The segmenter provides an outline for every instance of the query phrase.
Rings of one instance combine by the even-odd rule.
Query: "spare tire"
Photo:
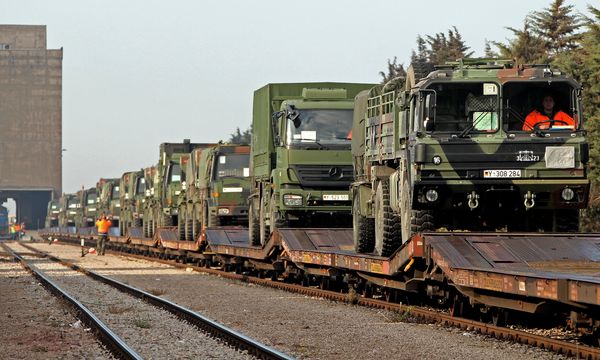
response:
[[[426,77],[434,70],[434,64],[429,62],[423,61],[412,62],[407,71],[405,86],[405,90],[409,90],[413,88],[420,80]]]

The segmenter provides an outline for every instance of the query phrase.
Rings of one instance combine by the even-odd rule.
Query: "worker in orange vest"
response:
[[[108,237],[109,228],[111,227],[112,223],[103,213],[98,221],[96,221],[96,226],[98,231],[97,248],[98,255],[104,256],[105,252],[105,243],[109,240]]]
[[[535,110],[528,114],[523,125],[522,131],[533,131],[536,124],[541,123],[538,127],[540,129],[548,129],[554,126],[571,126],[575,130],[576,124],[572,117],[560,110],[554,112],[554,107],[555,103],[552,95],[545,95],[542,101],[542,112]],[[548,120],[556,120],[555,122],[551,122]]]

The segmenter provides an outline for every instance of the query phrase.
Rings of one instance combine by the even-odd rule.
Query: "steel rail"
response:
[[[87,269],[70,262],[34,248],[28,245],[21,243],[20,245],[47,258],[84,274],[92,278],[152,304],[167,311],[192,324],[215,337],[223,340],[228,344],[240,350],[245,350],[250,354],[260,359],[289,360],[293,358],[232,329],[191,310],[186,308],[166,299],[159,297],[116,280]]]
[[[189,267],[195,271],[217,275],[221,277],[278,289],[314,297],[319,297],[334,301],[350,303],[373,308],[385,309],[399,312],[414,316],[425,321],[439,323],[491,336],[497,339],[511,341],[544,349],[557,353],[575,357],[579,359],[600,360],[600,348],[550,338],[520,330],[496,326],[487,323],[459,317],[455,317],[422,307],[410,306],[369,298],[352,299],[348,294],[287,283],[240,274],[233,273],[218,269],[206,268],[188,264],[177,263],[173,260],[167,260],[115,250],[108,250],[114,254],[161,263],[184,269]]]
[[[4,243],[1,245],[5,252],[15,259],[20,262],[21,266],[24,268],[40,281],[40,283],[56,296],[65,300],[80,316],[80,320],[92,328],[100,340],[109,350],[116,357],[122,359],[143,359],[140,355],[135,352],[128,344],[117,335],[103,322],[84,305],[62,289],[54,282],[47,277],[40,271],[30,266],[28,262]]]

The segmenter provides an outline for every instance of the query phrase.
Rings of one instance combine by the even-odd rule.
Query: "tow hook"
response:
[[[475,191],[472,191],[471,193],[467,195],[468,205],[471,210],[472,210],[476,209],[479,205],[479,200],[478,202],[479,196]]]
[[[537,196],[530,191],[529,191],[525,194],[524,199],[524,205],[526,209],[527,211],[535,206],[535,197]]]

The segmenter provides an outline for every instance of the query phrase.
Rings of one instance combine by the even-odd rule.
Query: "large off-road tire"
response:
[[[427,210],[413,210],[411,218],[411,235],[422,232],[429,231],[433,231],[435,228],[435,221],[433,211]]]
[[[565,209],[563,210],[556,210],[555,214],[556,232],[579,232],[579,209]]]
[[[360,210],[359,198],[356,195],[353,199],[352,215],[353,219],[353,239],[356,252],[361,253],[368,253],[373,251],[375,243],[374,236],[374,232],[375,220],[361,215]]]
[[[272,233],[278,230],[276,229],[289,227],[289,223],[278,211],[276,205],[276,199],[275,194],[272,194],[270,201],[270,232]]]
[[[195,239],[193,235],[193,219],[191,218],[194,214],[187,214],[185,221],[185,240],[188,241],[195,241]]]
[[[252,201],[249,207],[249,215],[248,217],[249,221],[248,223],[250,244],[256,246],[261,245],[260,234],[260,229],[259,214],[256,213],[256,209]]]
[[[426,77],[430,72],[434,71],[434,66],[432,63],[424,61],[416,61],[411,64],[407,70],[405,85],[405,90],[409,90],[413,88],[421,79]]]
[[[209,212],[208,215],[208,227],[217,227],[221,225],[221,222],[219,217],[217,214],[213,214]]]
[[[163,214],[162,217],[162,227],[168,227],[173,226],[173,217],[169,215]]]
[[[178,216],[178,221],[177,225],[178,237],[179,240],[186,240],[186,235],[185,230],[186,232],[186,226],[185,222],[187,221],[187,215],[184,208],[183,207],[179,209]]]
[[[375,212],[375,254],[382,256],[390,256],[401,244],[401,231],[399,218],[394,214],[390,204],[389,181],[383,180],[378,183],[376,191],[374,208]]]
[[[271,225],[267,226],[266,222],[267,218],[267,214],[269,210],[269,208],[262,199],[261,201],[260,199],[259,215],[260,233],[259,237],[260,241],[260,245],[265,245],[268,241],[271,235]]]
[[[202,227],[200,220],[201,216],[196,205],[194,205],[192,213],[192,240],[197,240],[201,233]]]

